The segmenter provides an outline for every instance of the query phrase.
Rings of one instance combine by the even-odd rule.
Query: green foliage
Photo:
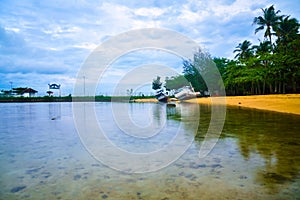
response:
[[[243,60],[250,58],[253,54],[251,47],[250,49],[251,43],[252,42],[245,40],[244,42],[240,43],[239,44],[233,52],[238,52],[235,57],[236,58],[237,58],[242,61]]]
[[[280,13],[280,10],[276,11],[273,5],[268,8],[264,9],[262,9],[263,13],[263,15],[258,17],[255,17],[253,21],[253,24],[257,24],[258,26],[255,30],[255,34],[260,31],[265,29],[263,28],[267,28],[266,29],[264,36],[266,38],[268,37],[271,44],[272,44],[272,40],[271,37],[273,33],[272,30],[276,30],[276,28],[278,24],[278,21],[284,16],[279,16],[278,13]]]
[[[215,60],[216,64],[222,66],[222,77],[224,81],[225,87],[228,95],[266,94],[273,93],[300,92],[300,46],[299,25],[298,20],[289,16],[278,15],[279,11],[275,11],[274,5],[269,7],[270,8],[262,9],[264,15],[257,17],[255,17],[253,23],[259,26],[255,29],[255,33],[265,29],[264,40],[257,45],[253,45],[247,40],[239,44],[233,52],[238,54],[234,57],[238,60],[231,61],[221,60]],[[276,37],[275,44],[272,43],[272,37]]]
[[[189,85],[189,83],[185,77],[186,76],[180,75],[176,76],[168,77],[166,77],[165,82],[165,86],[167,90],[173,90],[173,89],[175,90],[184,86]]]
[[[209,67],[210,63],[209,63],[211,59],[204,53],[199,50],[199,51],[194,54],[194,58],[193,61],[186,61],[188,60],[183,61],[183,73],[186,80],[191,83],[195,91],[205,91],[207,90],[207,86],[202,76],[206,76],[210,74]]]
[[[159,79],[161,79],[158,75],[157,78],[153,80],[152,85],[152,89],[156,90],[161,88],[162,84],[161,80]]]
[[[210,70],[213,69],[210,56],[200,51],[195,53],[193,60],[187,60],[183,61],[183,75],[167,78],[165,85],[167,89],[176,89],[184,85],[188,85],[190,82],[196,91],[203,91],[207,90],[207,85],[213,91],[214,82],[216,75],[220,72],[223,80],[227,95],[241,95],[260,94],[283,93],[293,93],[300,92],[300,40],[299,29],[300,25],[297,19],[284,15],[279,15],[280,11],[276,11],[273,5],[268,8],[262,9],[262,16],[254,17],[253,24],[258,26],[255,30],[255,35],[258,31],[265,30],[264,37],[259,42],[259,44],[252,44],[249,40],[245,40],[237,45],[233,52],[236,53],[234,60],[223,58],[214,58],[213,60],[219,71]],[[161,87],[160,76],[152,82],[153,87]],[[275,38],[274,43],[272,43],[272,38]]]

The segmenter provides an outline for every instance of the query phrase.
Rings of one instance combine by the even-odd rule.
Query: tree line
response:
[[[253,45],[250,41],[246,40],[239,44],[233,52],[236,53],[234,60],[216,58],[215,61],[219,69],[223,64],[225,68],[222,75],[227,94],[237,95],[256,94],[287,93],[294,93],[299,92],[300,64],[300,45],[299,24],[298,20],[287,15],[280,15],[280,10],[276,11],[273,5],[268,8],[262,9],[262,15],[254,18],[253,25],[257,26],[254,32],[255,34],[260,31],[264,31],[264,38],[260,39],[258,44]]]
[[[239,43],[233,51],[235,55],[234,59],[222,58],[212,58],[215,63],[222,77],[227,95],[242,95],[284,93],[300,93],[300,45],[299,24],[298,20],[288,15],[280,15],[280,10],[276,11],[273,5],[262,10],[262,15],[253,19],[253,26],[257,26],[254,30],[254,34],[264,30],[264,36],[260,39],[258,44],[253,44],[247,40]],[[165,85],[166,89],[173,89],[177,88],[181,85],[186,85],[186,81],[190,82],[196,91],[202,92],[208,89],[202,77],[205,76],[205,67],[203,67],[203,55],[200,51],[195,53],[193,60],[183,61],[183,75],[172,77],[167,77]]]

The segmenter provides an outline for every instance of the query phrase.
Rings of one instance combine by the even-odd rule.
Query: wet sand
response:
[[[277,95],[264,95],[242,96],[230,96],[226,97],[226,105],[243,107],[259,109],[280,112],[287,113],[296,114],[300,115],[300,94],[279,94]],[[219,98],[221,97],[211,97],[207,98],[200,98],[188,100],[185,102],[195,103],[210,104],[212,101],[212,99],[217,100],[221,99]],[[157,102],[157,100],[155,99],[140,99],[135,101],[136,102]]]

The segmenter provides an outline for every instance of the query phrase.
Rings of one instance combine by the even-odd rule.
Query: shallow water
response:
[[[120,124],[113,122],[116,117],[120,120],[125,119],[124,112],[111,114],[111,103],[95,103],[95,109],[97,120],[101,125],[109,140],[129,152],[145,153],[165,148],[174,138],[174,132],[181,128],[185,131],[182,140],[188,142],[194,140],[190,146],[179,159],[160,170],[148,173],[130,173],[130,164],[127,171],[117,171],[104,165],[88,152],[88,144],[81,140],[75,127],[71,103],[8,103],[0,105],[0,199],[166,199],[300,199],[300,116],[232,107],[227,108],[226,119],[223,131],[217,143],[209,155],[202,159],[198,157],[199,150],[202,144],[209,124],[211,108],[205,105],[200,106],[199,130],[194,132],[189,115],[194,115],[195,107],[190,104],[179,104],[175,107],[167,108],[164,104],[138,103],[128,104],[130,118],[141,130],[150,125],[156,135],[141,132],[143,137],[152,136],[147,141],[142,138],[132,137],[123,133],[130,132],[131,126],[120,128]],[[90,116],[82,111],[82,117],[90,123]],[[84,108],[94,105],[90,103],[81,103]]]

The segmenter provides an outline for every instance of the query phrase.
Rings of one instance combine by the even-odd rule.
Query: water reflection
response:
[[[128,112],[137,123],[152,121],[158,128],[165,120],[165,127],[161,132],[146,143],[143,138],[135,139],[123,134],[113,121],[110,104],[96,102],[96,109],[98,120],[107,132],[110,139],[122,148],[138,152],[152,151],[158,148],[162,148],[170,143],[179,127],[183,130],[181,140],[194,140],[193,144],[177,161],[154,173],[138,174],[127,174],[116,171],[104,166],[90,155],[83,146],[79,139],[73,123],[73,115],[70,103],[52,104],[37,103],[33,104],[0,104],[0,199],[139,199],[277,199],[299,199],[300,143],[300,116],[283,114],[246,109],[228,108],[225,125],[221,136],[216,146],[206,158],[202,160],[198,158],[198,153],[206,134],[211,118],[211,107],[207,105],[200,105],[200,114],[195,115],[196,104],[178,104],[174,107],[157,104],[130,104]],[[78,103],[82,105],[79,117],[85,119],[84,124],[90,124],[91,116],[86,112],[93,103]],[[194,132],[191,126],[198,119],[198,131]],[[101,145],[101,151],[108,154],[106,147]],[[50,119],[58,116],[59,121]]]
[[[48,111],[49,119],[52,120],[57,120],[61,119],[61,108],[62,110],[61,105],[63,103],[58,102],[60,103],[54,103],[48,104]]]
[[[300,134],[299,136],[300,125],[299,127],[300,117],[296,115],[291,115],[247,109],[241,109],[237,111],[236,108],[227,108],[227,114],[226,121],[223,132],[223,138],[233,137],[237,139],[237,143],[240,152],[246,161],[252,161],[258,155],[265,161],[259,164],[256,169],[255,180],[263,185],[267,187],[274,188],[276,184],[281,184],[293,181],[299,177],[300,163]]]
[[[166,104],[138,104],[116,103],[103,104],[101,103],[73,104],[74,118],[76,121],[76,127],[83,143],[87,149],[91,152],[94,157],[114,169],[129,172],[139,173],[144,172],[155,171],[168,165],[179,158],[189,148],[193,141],[198,125],[199,116],[198,109],[198,105],[189,103],[188,108],[184,109],[179,105],[181,121],[167,120],[167,110],[168,108]],[[82,118],[85,115],[89,120]],[[93,117],[94,113],[97,116]]]

